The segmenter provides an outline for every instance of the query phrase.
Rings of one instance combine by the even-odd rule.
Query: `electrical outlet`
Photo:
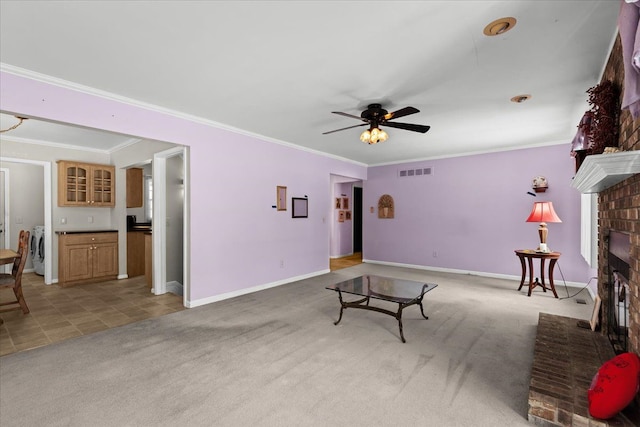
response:
[[[64,225],[67,224],[67,219],[66,217],[62,217],[61,219],[60,217],[60,224]]]

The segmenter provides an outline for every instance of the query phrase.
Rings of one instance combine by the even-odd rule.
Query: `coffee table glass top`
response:
[[[367,296],[382,300],[400,303],[405,303],[420,298],[427,292],[437,287],[437,284],[426,283],[400,279],[370,275],[365,275],[325,287],[327,289],[362,296]]]

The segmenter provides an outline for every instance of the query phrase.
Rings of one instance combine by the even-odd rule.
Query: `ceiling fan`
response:
[[[333,111],[332,113],[357,119],[363,121],[364,123],[322,133],[323,135],[357,127],[369,125],[369,129],[363,132],[360,137],[361,141],[370,144],[375,144],[379,142],[384,142],[388,137],[385,131],[381,130],[379,126],[385,126],[412,131],[416,132],[425,133],[430,129],[430,126],[407,123],[390,122],[394,119],[412,114],[419,113],[418,109],[409,106],[390,113],[386,110],[382,108],[381,104],[370,104],[367,109],[362,112],[360,117],[342,112]]]

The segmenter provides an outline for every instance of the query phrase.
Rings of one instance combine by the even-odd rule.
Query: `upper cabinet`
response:
[[[136,208],[143,207],[143,169],[139,168],[131,168],[126,170],[126,205],[127,208]]]
[[[115,207],[115,167],[110,165],[94,164],[60,160],[58,162],[58,206],[75,207],[83,206],[90,207]]]

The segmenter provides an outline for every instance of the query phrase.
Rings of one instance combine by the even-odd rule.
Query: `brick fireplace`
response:
[[[589,416],[587,394],[591,379],[601,364],[615,355],[614,350],[618,352],[627,351],[640,355],[640,174],[636,174],[603,190],[598,193],[598,295],[602,300],[600,317],[601,327],[598,333],[576,327],[576,320],[541,313],[538,325],[529,396],[529,421],[542,427],[561,426],[569,427],[580,426],[615,426],[640,425],[640,396],[636,395],[635,402],[622,413],[610,420],[596,420]],[[618,149],[626,152],[640,150],[640,118],[634,121],[627,110],[620,112],[618,119]],[[619,35],[613,47],[601,80],[612,82],[620,94],[619,106],[621,102],[624,73]],[[628,311],[625,315],[626,337],[613,339],[610,332],[616,318],[620,318],[620,305],[610,304],[620,299],[620,283],[615,283],[619,276],[613,271],[624,271],[625,295],[623,304]],[[555,365],[555,371],[540,369],[540,365],[546,366]],[[624,247],[624,253],[620,253],[619,247]],[[565,363],[560,366],[558,359]]]
[[[629,235],[630,250],[629,275],[628,279],[629,285],[628,300],[629,306],[629,315],[627,351],[640,354],[640,174],[637,174],[599,193],[598,198],[598,295],[603,299],[602,310],[603,334],[609,329],[609,320],[613,314],[608,312],[611,308],[609,288],[613,272],[609,270],[609,234],[613,231]],[[640,119],[633,120],[629,112],[625,110],[619,115],[619,140],[618,147],[623,151],[640,150]],[[618,88],[622,88],[624,72],[622,61],[620,41],[619,36],[614,45],[603,75],[602,80],[608,80],[614,83]]]

